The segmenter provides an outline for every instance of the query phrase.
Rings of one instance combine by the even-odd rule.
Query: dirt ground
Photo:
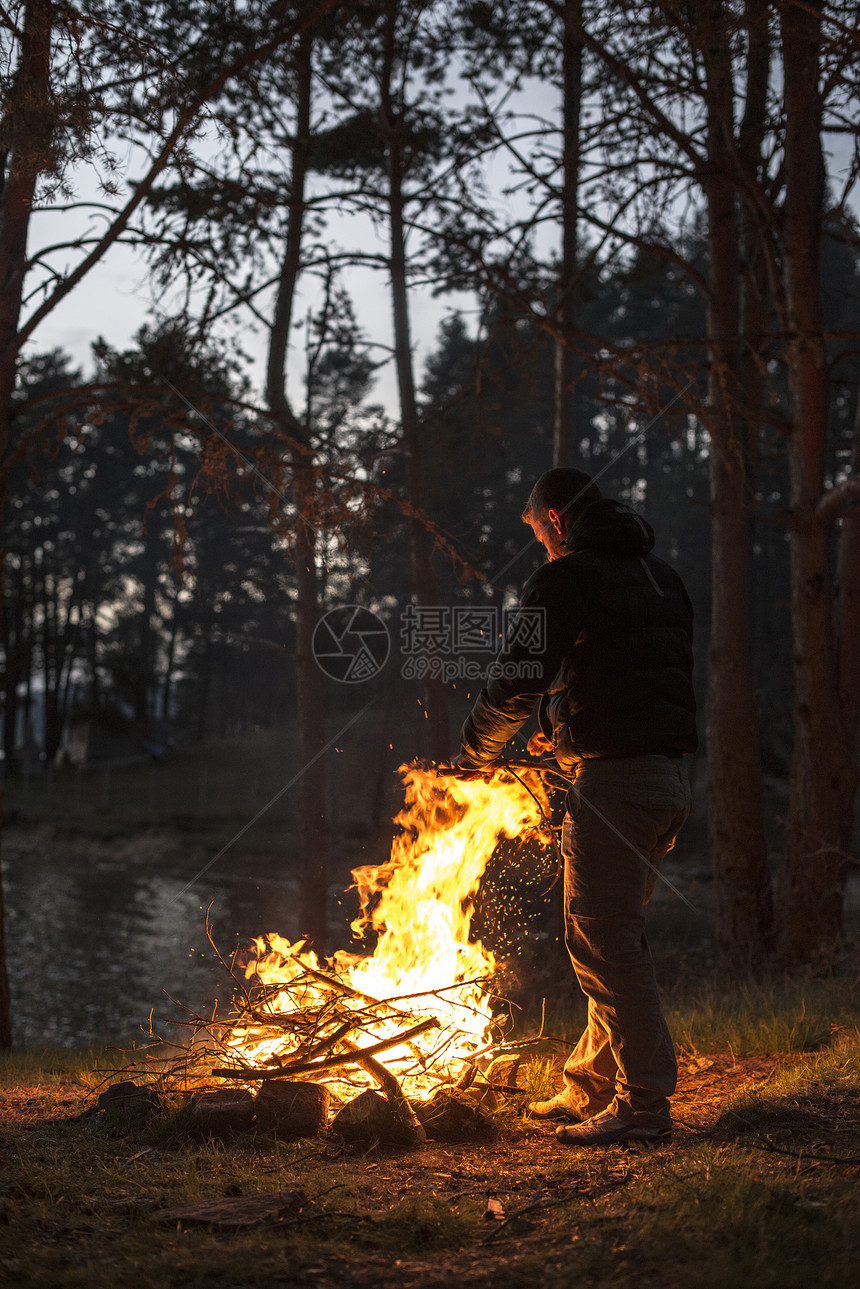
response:
[[[131,1133],[110,1128],[96,1116],[80,1119],[82,1086],[73,1078],[10,1088],[3,1115],[0,1149],[4,1180],[0,1210],[0,1281],[30,1286],[184,1285],[409,1289],[586,1285],[807,1286],[851,1283],[860,1253],[860,1207],[856,1204],[860,1162],[860,1062],[855,1040],[825,1054],[769,1058],[698,1055],[685,1059],[674,1104],[677,1128],[670,1144],[590,1150],[560,1146],[551,1127],[530,1122],[521,1113],[523,1098],[513,1095],[495,1115],[489,1136],[467,1142],[429,1143],[416,1150],[348,1147],[330,1137],[284,1144],[249,1134],[226,1143],[191,1142],[164,1121]],[[241,1197],[275,1200],[274,1212],[253,1228],[184,1221],[165,1215],[175,1205],[217,1199],[233,1203]]]

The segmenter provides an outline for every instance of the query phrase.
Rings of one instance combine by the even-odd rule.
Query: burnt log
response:
[[[263,1084],[255,1099],[257,1131],[277,1133],[278,1137],[285,1140],[316,1135],[326,1123],[331,1094],[327,1088],[315,1083],[281,1080]]]

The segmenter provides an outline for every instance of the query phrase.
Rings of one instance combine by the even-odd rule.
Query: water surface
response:
[[[113,860],[102,853],[86,854],[82,847],[55,843],[48,847],[9,846],[3,861],[8,963],[12,996],[14,1043],[21,1048],[143,1042],[151,1011],[156,1025],[184,1014],[168,1001],[167,993],[198,1013],[209,1015],[216,1000],[225,1005],[232,993],[229,978],[218,964],[205,936],[205,913],[211,900],[214,938],[224,957],[266,931],[276,931],[291,941],[298,938],[298,880],[277,858],[224,857],[206,874],[191,885],[201,866],[198,859],[178,863],[131,852]],[[332,890],[332,919],[342,943],[346,942],[344,906],[351,906],[341,884]]]

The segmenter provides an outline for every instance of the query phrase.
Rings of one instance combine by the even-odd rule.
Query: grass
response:
[[[724,1052],[741,1056],[762,1056],[814,1051],[828,1045],[842,1033],[860,1031],[860,976],[849,965],[836,976],[766,977],[726,987],[709,964],[692,973],[668,953],[655,951],[666,1019],[678,1049],[685,1054]],[[559,956],[553,968],[537,979],[538,986],[549,994],[546,1009],[534,1000],[514,1013],[518,1032],[542,1032],[575,1042],[586,1021],[586,1006],[568,966]],[[651,918],[659,925],[663,912],[655,911]]]
[[[770,1050],[769,1058],[700,1046],[684,1055],[675,1112],[679,1126],[670,1144],[591,1151],[559,1147],[551,1130],[523,1117],[524,1097],[512,1097],[496,1112],[497,1136],[482,1142],[429,1144],[417,1151],[344,1148],[326,1138],[290,1143],[249,1135],[227,1144],[192,1141],[175,1110],[136,1132],[119,1131],[98,1116],[76,1120],[94,1063],[105,1065],[105,1052],[30,1053],[6,1057],[1,1068],[8,1108],[2,1131],[5,1180],[0,1198],[0,1276],[32,1289],[187,1286],[442,1289],[595,1286],[722,1289],[747,1284],[768,1289],[851,1284],[860,1248],[856,1187],[860,1157],[860,1036],[847,1024],[818,1052]],[[760,1048],[782,1035],[804,1038],[789,1022],[801,998],[814,996],[820,1018],[842,1015],[835,983],[819,982],[808,990],[775,992],[769,1005],[765,988],[707,1000],[697,1045],[707,1031]],[[159,1217],[165,1208],[198,1199],[279,1192],[298,1188],[308,1200],[299,1214],[247,1232],[180,1226]],[[556,1085],[558,1062],[545,1056],[524,1070],[529,1095],[542,1096]],[[504,1223],[484,1218],[490,1194],[504,1206]]]
[[[71,1079],[84,1086],[89,1079],[92,1070],[116,1065],[118,1069],[126,1059],[113,1048],[88,1047],[83,1049],[62,1049],[15,1051],[4,1054],[0,1060],[0,1089],[14,1089],[36,1085],[48,1087],[66,1085]]]
[[[695,990],[691,996],[676,998],[670,995],[666,1009],[668,1022],[678,1045],[692,1054],[726,1049],[739,1055],[761,1055],[812,1051],[827,1045],[835,1035],[847,1030],[856,1032],[860,1022],[860,992],[855,981],[810,978],[806,980],[781,980],[774,983],[750,983],[725,991],[717,982]]]

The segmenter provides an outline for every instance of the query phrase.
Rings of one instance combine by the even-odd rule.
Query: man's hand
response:
[[[495,772],[495,767],[491,765],[483,768],[473,768],[463,762],[462,757],[458,756],[448,761],[440,762],[437,766],[437,775],[445,777],[452,777],[464,780],[485,779],[491,778]]]
[[[536,757],[553,750],[553,744],[539,729],[530,739],[527,745],[527,750],[529,754]]]

